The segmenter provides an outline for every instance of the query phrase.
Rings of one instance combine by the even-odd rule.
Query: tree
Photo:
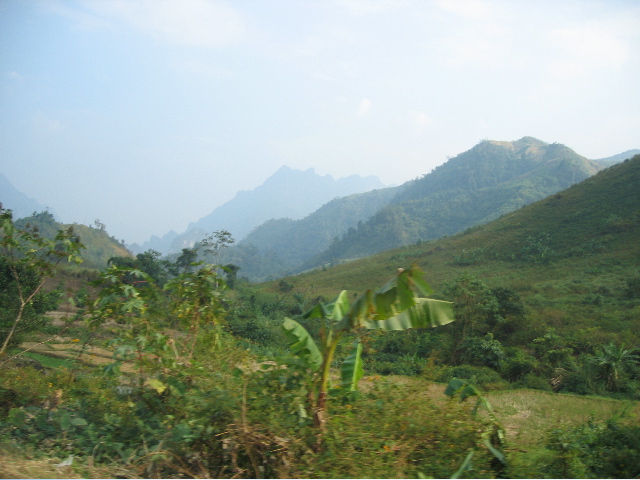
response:
[[[213,263],[217,265],[222,250],[232,245],[235,241],[232,236],[231,233],[226,230],[219,230],[214,232],[203,240],[200,245],[204,248],[204,252],[210,254],[213,258]]]
[[[326,305],[322,301],[306,314],[306,318],[317,318],[321,320],[321,343],[319,347],[307,330],[298,322],[286,317],[282,325],[289,340],[292,353],[302,360],[314,374],[313,389],[310,395],[315,425],[318,430],[318,445],[325,431],[327,405],[330,382],[330,370],[338,344],[346,333],[357,333],[362,329],[399,330],[433,327],[447,324],[454,321],[452,303],[418,296],[431,294],[432,290],[423,278],[423,272],[415,266],[407,270],[401,269],[395,278],[375,292],[368,290],[358,298],[352,306],[349,302],[347,290],[342,291],[333,303]],[[353,352],[343,363],[341,371],[342,380],[341,387],[351,391],[357,390],[359,379],[363,376],[362,347],[360,342],[356,341]]]
[[[237,274],[240,269],[240,267],[234,264],[228,264],[224,266],[224,270],[226,278],[226,284],[229,289],[234,289],[237,278]]]
[[[601,374],[606,382],[607,388],[614,391],[619,389],[622,375],[640,360],[640,356],[632,353],[633,350],[625,349],[623,344],[618,348],[613,342],[600,347],[594,359],[595,364],[601,368]]]
[[[0,274],[3,294],[0,298],[0,340],[2,344],[0,354],[4,354],[8,346],[18,341],[19,335],[39,327],[43,321],[37,317],[56,307],[52,297],[42,292],[46,278],[54,276],[57,266],[63,261],[81,263],[79,252],[83,245],[71,226],[65,231],[61,230],[51,239],[41,235],[38,229],[27,224],[24,228],[17,228],[14,223],[11,211],[3,209],[0,203]]]
[[[182,254],[177,258],[176,263],[177,267],[182,269],[184,273],[191,271],[192,264],[196,261],[197,257],[197,248],[182,248]]]
[[[483,336],[490,332],[498,323],[500,319],[500,305],[493,293],[485,284],[475,277],[465,273],[451,283],[446,285],[443,290],[443,294],[454,301],[457,322],[453,326],[453,346],[451,362],[459,364],[463,349],[462,344],[468,337]]]

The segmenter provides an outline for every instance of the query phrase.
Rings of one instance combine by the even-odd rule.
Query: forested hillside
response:
[[[37,227],[41,235],[47,238],[53,238],[58,230],[66,230],[70,227],[79,238],[84,247],[82,253],[83,262],[81,268],[101,269],[106,267],[110,258],[115,257],[128,257],[132,254],[126,249],[122,243],[118,241],[107,233],[104,225],[97,223],[95,228],[79,224],[67,225],[56,222],[53,216],[49,212],[34,213],[33,215],[19,219],[15,222],[18,227],[23,228],[28,225]]]
[[[453,236],[386,251],[373,256],[340,264],[333,267],[302,274],[291,278],[313,283],[318,293],[329,296],[334,295],[341,288],[357,291],[362,291],[398,267],[415,261],[432,274],[428,276],[438,285],[450,280],[463,271],[478,271],[492,282],[505,278],[512,279],[525,267],[536,272],[536,277],[550,276],[550,280],[573,274],[557,268],[558,262],[593,264],[594,273],[601,274],[603,265],[609,268],[640,273],[640,243],[636,241],[640,231],[640,155],[608,168],[574,186],[503,216],[489,223],[471,228]]]
[[[299,220],[285,219],[273,219],[254,229],[240,244],[257,248],[262,255],[275,255],[280,261],[280,272],[285,273],[296,269],[305,261],[317,253],[327,248],[336,237],[364,222],[389,202],[401,187],[394,187],[356,194],[334,199],[303,219]],[[244,262],[244,272],[250,276],[252,267]],[[231,256],[227,258],[233,263],[242,261],[241,257],[236,260]],[[277,275],[278,271],[271,272]]]
[[[640,372],[637,355],[640,338],[637,326],[640,315],[640,179],[640,155],[605,170],[572,187],[493,221],[450,237],[384,252],[370,257],[272,282],[268,287],[275,295],[287,291],[293,305],[299,305],[303,299],[318,296],[331,299],[341,290],[361,292],[381,282],[397,269],[416,264],[424,269],[439,298],[455,301],[456,322],[432,332],[400,333],[370,338],[366,352],[369,368],[378,373],[414,375],[440,365],[433,377],[443,381],[452,376],[468,378],[489,388],[503,388],[507,384],[558,392],[608,395],[619,398],[640,398]],[[258,342],[267,335],[264,322],[260,330],[251,332],[250,337]],[[616,357],[626,364],[614,376],[609,368]]]
[[[453,158],[422,178],[409,183],[390,203],[357,229],[349,232],[339,241],[310,261],[308,267],[342,259],[357,258],[395,247],[454,234],[474,225],[485,223],[511,211],[560,191],[594,174],[603,167],[577,154],[562,144],[548,144],[530,137],[525,137],[515,142],[483,141],[470,150]]]

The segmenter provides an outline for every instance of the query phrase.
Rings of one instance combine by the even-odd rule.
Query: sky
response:
[[[179,233],[242,190],[254,189],[284,165],[338,178],[355,174],[376,176],[386,184],[399,184],[421,176],[484,139],[512,141],[527,136],[567,145],[588,159],[602,158],[640,147],[640,3],[636,0],[234,0],[0,0],[0,170],[17,189],[51,208],[62,222],[91,224],[98,218],[112,235],[131,244],[174,230]]]

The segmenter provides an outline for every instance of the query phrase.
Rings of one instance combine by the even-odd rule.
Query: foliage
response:
[[[639,355],[632,353],[633,350],[625,349],[623,345],[619,347],[612,343],[600,346],[593,360],[600,370],[600,374],[606,381],[607,388],[614,391],[619,389],[624,378],[625,373],[632,367],[638,363],[640,359]]]
[[[471,397],[476,397],[477,401],[473,411],[476,412],[481,406],[486,409],[490,420],[487,425],[481,436],[482,445],[487,448],[504,469],[507,464],[507,458],[503,451],[506,444],[506,436],[505,431],[498,420],[492,406],[476,387],[470,383],[460,379],[454,378],[448,384],[445,394],[451,397],[458,395],[461,402]],[[465,471],[470,470],[471,461],[476,452],[472,449],[461,466],[451,478],[459,478]]]
[[[71,228],[83,245],[82,255],[84,268],[97,269],[106,267],[109,259],[115,256],[127,258],[131,255],[121,242],[109,235],[104,228],[95,228],[75,223],[70,225],[57,222],[51,213],[46,211],[38,213],[34,212],[31,216],[14,220],[17,229],[25,229],[28,224],[30,228],[37,228],[41,237],[53,240],[59,231],[67,231]]]
[[[497,386],[502,389],[505,385],[498,372],[488,367],[481,367],[466,365],[453,366],[442,367],[438,372],[435,378],[437,382],[448,383],[455,378],[460,379],[487,390]]]
[[[437,327],[454,321],[451,303],[417,296],[414,290],[425,296],[432,292],[430,286],[422,279],[423,272],[416,267],[406,270],[402,269],[397,276],[376,292],[368,291],[363,294],[351,305],[346,291],[341,292],[334,302],[328,305],[319,302],[307,315],[308,318],[321,318],[321,344],[319,348],[305,328],[297,322],[289,318],[284,319],[283,327],[290,341],[291,350],[311,372],[319,372],[314,380],[310,397],[316,426],[323,434],[325,429],[327,401],[330,379],[330,371],[336,350],[343,335],[349,332],[356,332],[360,329],[403,330],[414,328]],[[354,351],[342,364],[342,386],[352,392],[357,390],[358,381],[362,376],[361,343],[357,340]]]
[[[613,419],[606,423],[598,423],[591,421],[583,425],[571,428],[553,430],[548,440],[547,446],[553,453],[552,459],[546,467],[545,472],[551,478],[637,478],[640,473],[640,427],[636,425],[621,425]]]
[[[59,230],[52,240],[42,235],[37,226],[26,225],[21,229],[15,225],[10,210],[3,210],[0,204],[0,285],[2,289],[0,295],[0,355],[5,353],[8,346],[18,343],[21,336],[42,326],[45,322],[42,314],[55,308],[59,297],[57,292],[43,293],[43,287],[46,279],[54,275],[57,267],[62,261],[81,262],[79,251],[83,246],[71,227],[65,231]]]

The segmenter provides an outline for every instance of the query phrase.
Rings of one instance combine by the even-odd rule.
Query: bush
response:
[[[552,461],[546,467],[546,473],[553,478],[637,478],[640,474],[640,426],[634,425],[621,425],[617,422],[612,420],[605,424],[590,422],[584,425],[571,428],[554,430],[548,440],[547,446],[553,453]]]
[[[520,387],[538,390],[547,391],[552,391],[552,388],[549,379],[539,376],[530,373],[525,375],[518,381],[516,385]]]
[[[504,355],[504,351],[502,345],[499,341],[494,339],[492,334],[488,333],[485,337],[469,337],[463,340],[460,346],[461,353],[460,355],[462,362],[479,366],[483,366],[495,369],[500,369]]]
[[[444,383],[448,383],[451,379],[456,378],[466,380],[471,384],[487,390],[497,387],[505,387],[506,383],[497,372],[487,367],[481,367],[466,365],[459,365],[461,366],[444,367],[436,377],[435,381]]]
[[[528,354],[523,350],[517,347],[513,347],[506,350],[506,357],[502,365],[502,369],[501,371],[504,378],[511,382],[515,382],[530,374],[535,371],[538,366],[538,362],[536,358]]]
[[[383,375],[399,375],[412,376],[419,375],[428,366],[428,360],[417,356],[418,355],[403,355],[396,358],[392,361],[380,360],[378,356],[371,361],[366,365],[374,372]]]

